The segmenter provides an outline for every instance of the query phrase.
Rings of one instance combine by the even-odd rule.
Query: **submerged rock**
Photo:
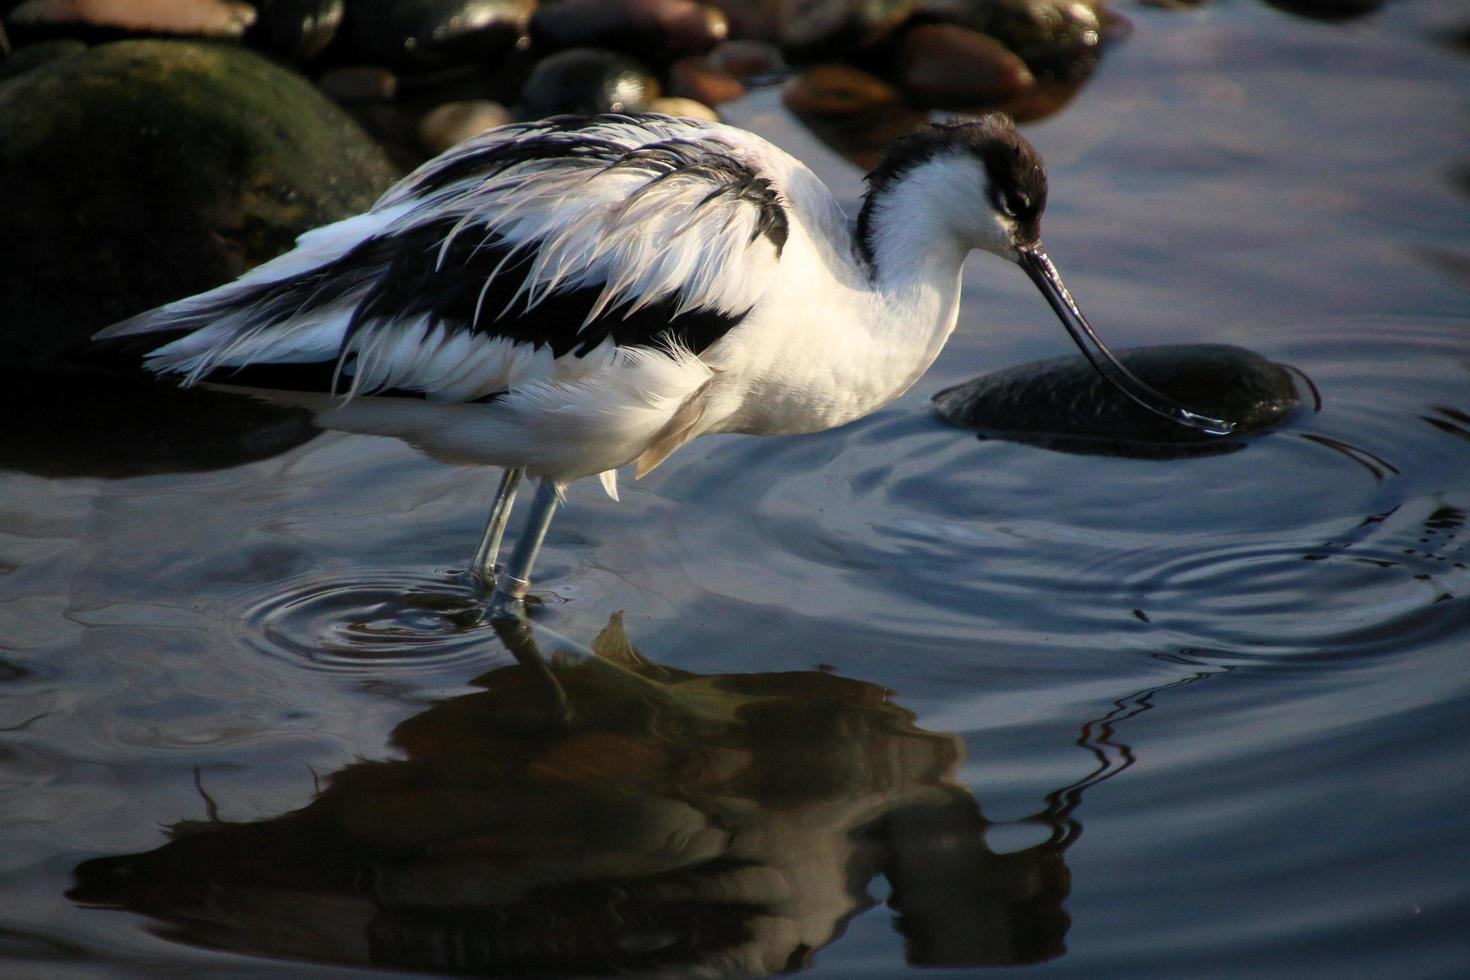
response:
[[[396,175],[380,150],[343,112],[294,74],[241,47],[146,39],[113,43],[46,63],[0,84],[0,187],[5,187],[8,234],[0,236],[0,319],[7,363],[38,363],[84,343],[97,329],[158,304],[213,287],[290,247],[298,233],[367,208]]]
[[[1236,422],[1236,435],[1221,438],[1182,426],[1141,408],[1102,377],[1082,355],[1029,363],[998,371],[934,395],[937,412],[951,423],[979,430],[981,435],[1071,452],[1150,458],[1165,458],[1228,452],[1244,447],[1243,435],[1259,432],[1283,421],[1297,409],[1302,399],[1292,371],[1253,352],[1229,345],[1162,345],[1136,348],[1119,353],[1119,359],[1144,382],[1194,411]]]
[[[590,48],[573,48],[553,54],[537,63],[524,85],[516,112],[518,119],[532,119],[564,113],[587,115],[603,112],[644,112],[649,102],[659,94],[658,85],[643,65],[629,57],[605,50]]]

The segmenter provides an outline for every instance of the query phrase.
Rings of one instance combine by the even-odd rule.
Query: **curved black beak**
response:
[[[1042,292],[1079,348],[1098,372],[1130,399],[1147,410],[1181,424],[1214,435],[1227,435],[1235,429],[1235,423],[1198,414],[1152,388],[1121,363],[1096,334],[1068,292],[1052,262],[1039,243],[1017,247],[1017,261]]]

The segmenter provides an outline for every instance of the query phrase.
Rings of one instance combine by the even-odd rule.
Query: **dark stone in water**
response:
[[[0,187],[5,188],[7,233],[0,238],[0,322],[6,363],[38,364],[83,344],[97,329],[153,306],[216,286],[290,247],[300,232],[368,208],[396,175],[379,148],[351,120],[300,77],[243,48],[181,41],[121,41],[47,63],[0,85]]]
[[[535,48],[550,51],[576,47],[608,48],[632,54],[649,63],[660,64],[681,56],[704,53],[728,35],[728,20],[721,10],[692,0],[559,0],[540,7],[531,19],[530,30]]]
[[[1165,458],[1228,452],[1244,447],[1241,435],[1259,432],[1285,420],[1300,405],[1300,394],[1292,371],[1253,352],[1229,345],[1159,345],[1121,351],[1118,358],[1143,381],[1196,412],[1236,422],[1236,436],[1212,436],[1167,420],[1139,407],[1105,380],[1082,355],[1029,363],[998,371],[941,392],[932,399],[939,414],[952,423],[980,430],[980,435],[1073,452],[1146,458]]]
[[[358,61],[386,63],[403,70],[434,70],[463,65],[484,65],[499,62],[523,43],[535,0],[349,0],[342,34]]]
[[[1126,30],[1127,21],[1091,0],[924,0],[920,8],[921,15],[968,27],[993,37],[1019,56],[1037,76],[1065,80],[1076,80],[1088,76],[1098,63],[1104,41]]]
[[[345,0],[256,0],[258,19],[247,33],[247,40],[259,46],[292,60],[307,61],[321,53],[334,39],[342,22],[345,10]]]
[[[537,63],[524,85],[515,115],[520,119],[532,119],[564,113],[585,115],[603,112],[637,112],[645,110],[649,101],[658,96],[658,86],[643,65],[629,57],[605,50],[589,48],[573,48],[553,54]]]

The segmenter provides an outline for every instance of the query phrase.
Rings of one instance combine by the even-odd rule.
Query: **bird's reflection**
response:
[[[963,752],[957,737],[925,731],[878,686],[822,672],[699,675],[655,665],[629,646],[616,616],[586,655],[558,652],[542,661],[529,630],[505,637],[520,661],[480,676],[477,692],[438,703],[392,732],[401,760],[360,762],[337,773],[306,808],[272,819],[250,823],[201,822],[176,825],[170,842],[150,852],[88,861],[76,870],[75,901],[147,913],[181,941],[259,954],[321,961],[488,974],[650,972],[761,975],[792,971],[841,934],[849,917],[871,906],[869,882],[885,876],[910,963],[937,966],[1023,964],[1060,956],[1070,921],[1062,907],[1070,886],[1064,854],[1080,829],[1072,814],[1084,788],[1118,769],[1109,719],[1089,722],[1080,741],[1100,756],[1098,772],[1052,794],[1031,822],[1043,825],[1039,844],[998,854],[985,843],[990,822],[955,773]]]

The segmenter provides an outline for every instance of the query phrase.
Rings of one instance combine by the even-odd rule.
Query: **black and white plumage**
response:
[[[961,265],[971,249],[982,248],[1020,263],[1037,282],[1089,357],[1138,401],[1190,424],[1222,426],[1174,405],[1127,374],[1096,340],[1040,247],[1038,221],[1045,204],[1047,177],[1039,157],[1002,116],[931,127],[898,142],[875,173],[855,225],[824,186],[802,163],[748,132],[728,126],[660,116],[606,116],[516,124],[483,133],[429,162],[387,192],[369,212],[306,233],[293,250],[217,289],[161,307],[101,332],[99,340],[149,341],[148,368],[184,379],[273,391],[275,397],[311,407],[325,426],[399,436],[442,457],[501,465],[543,479],[545,521],[564,483],[598,473],[614,497],[616,468],[635,462],[640,476],[689,439],[708,432],[793,433],[827,429],[867,414],[902,394],[934,360],[957,322]],[[508,479],[486,540],[493,554],[516,481]]]

